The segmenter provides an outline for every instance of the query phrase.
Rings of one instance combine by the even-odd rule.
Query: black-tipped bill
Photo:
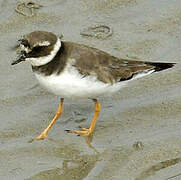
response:
[[[26,57],[25,53],[23,52],[22,51],[18,58],[11,63],[11,65],[14,65],[19,63],[23,61],[25,61]]]

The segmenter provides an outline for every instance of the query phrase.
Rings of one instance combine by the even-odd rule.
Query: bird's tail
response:
[[[169,63],[155,62],[148,62],[147,64],[151,65],[155,67],[154,70],[155,68],[155,72],[158,71],[167,70],[165,69],[171,68],[177,63]]]

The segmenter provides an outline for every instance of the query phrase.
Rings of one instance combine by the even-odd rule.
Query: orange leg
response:
[[[61,102],[60,103],[57,111],[56,114],[53,119],[47,127],[39,136],[34,139],[35,140],[42,140],[46,138],[49,131],[59,117],[61,116],[63,108],[63,103],[64,99],[62,98],[61,97]]]
[[[84,136],[88,136],[93,133],[96,123],[97,118],[99,114],[101,107],[101,106],[97,100],[95,99],[93,99],[94,103],[95,103],[94,112],[94,116],[91,123],[90,127],[88,129],[86,128],[81,128],[81,130],[65,130],[69,133],[73,133]]]

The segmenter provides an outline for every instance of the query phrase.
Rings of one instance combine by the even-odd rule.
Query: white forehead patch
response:
[[[50,62],[55,56],[59,50],[61,46],[61,41],[58,37],[57,41],[54,46],[53,50],[51,51],[49,55],[44,56],[35,58],[25,58],[27,59],[25,60],[30,62],[32,66],[41,66],[46,64]]]
[[[20,51],[26,51],[24,52],[29,53],[31,50],[27,47],[26,47],[22,44],[21,43],[19,47]]]

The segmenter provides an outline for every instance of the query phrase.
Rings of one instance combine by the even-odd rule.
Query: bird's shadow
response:
[[[99,153],[93,145],[91,144],[93,140],[94,135],[92,134],[88,136],[77,136],[80,138],[84,139],[89,148],[93,150],[95,153]],[[60,143],[60,141],[58,140],[52,139],[54,138],[47,137],[46,139],[42,140],[37,140],[34,138],[30,139],[29,141],[28,139],[28,143],[31,143],[39,141],[46,141],[46,140],[50,141],[54,143]]]

